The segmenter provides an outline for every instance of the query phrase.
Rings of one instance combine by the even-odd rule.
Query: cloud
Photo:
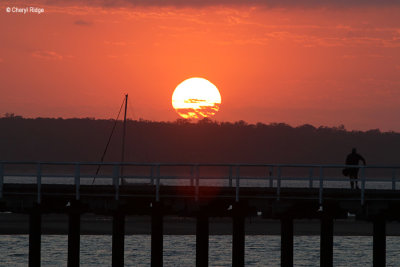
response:
[[[397,28],[391,27],[376,27],[366,28],[355,25],[343,27],[334,26],[302,25],[266,25],[260,26],[255,23],[253,29],[258,26],[257,34],[251,33],[231,35],[221,35],[219,39],[213,41],[214,44],[223,46],[226,45],[263,45],[270,44],[274,42],[285,42],[298,45],[305,47],[370,47],[377,47],[396,48],[400,47],[400,35]],[[377,58],[383,55],[375,54],[365,55],[370,58]],[[354,55],[347,55],[342,58],[348,59],[354,57]]]
[[[39,51],[36,51],[31,54],[32,56],[32,57],[40,59],[49,60],[62,60],[63,58],[63,56],[53,51],[43,50]]]
[[[400,6],[400,1],[396,0],[317,0],[117,0],[113,1],[107,0],[65,0],[61,1],[57,0],[40,0],[35,2],[37,2],[48,5],[82,5],[107,7],[128,7],[163,6],[186,7],[196,7],[219,6],[261,6],[273,8],[314,8],[335,7],[340,8],[355,7],[359,7],[363,6],[368,7],[377,7]]]
[[[104,44],[108,45],[117,46],[125,46],[129,44],[128,42],[122,41],[104,41]],[[130,44],[133,44],[133,42],[130,42]]]
[[[214,114],[219,110],[220,104],[217,104],[217,103],[212,106],[200,106],[200,108],[199,109],[202,114]]]
[[[74,21],[74,24],[78,26],[91,26],[93,23],[89,21],[81,20],[78,20]]]
[[[201,106],[198,108],[179,108],[175,110],[183,117],[186,118],[191,118],[198,119],[206,117],[210,117],[214,115],[219,110],[220,104],[218,103],[213,104],[215,105],[209,106]]]
[[[206,100],[196,99],[188,99],[183,102],[185,103],[202,103],[206,102]]]

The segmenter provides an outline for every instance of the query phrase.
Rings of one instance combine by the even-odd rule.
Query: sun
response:
[[[195,119],[195,120],[214,116],[219,110],[221,103],[221,96],[219,91],[216,86],[206,79],[197,77],[193,77],[185,80],[176,87],[172,96],[172,106],[180,116],[186,119]]]

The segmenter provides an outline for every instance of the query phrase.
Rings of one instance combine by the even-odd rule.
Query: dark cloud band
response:
[[[361,7],[375,7],[400,6],[400,0],[66,0],[62,1],[56,0],[41,1],[47,4],[61,5],[59,4],[61,3],[65,5],[72,4],[76,4],[107,7],[131,7],[160,6],[183,7],[196,7],[219,6],[261,6],[273,8],[318,8],[331,7],[338,8]]]

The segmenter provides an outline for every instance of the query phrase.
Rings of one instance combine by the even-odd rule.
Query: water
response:
[[[359,237],[334,236],[334,266],[372,266],[372,237],[365,236]],[[280,266],[280,236],[263,236],[246,236],[245,253],[245,266]],[[168,235],[164,237],[164,266],[195,266],[195,236],[191,235],[186,236]],[[111,266],[111,236],[103,235],[82,235],[81,240],[81,249],[80,256],[81,266]],[[28,235],[2,235],[0,239],[0,246],[2,250],[0,257],[0,266],[28,266]],[[125,266],[150,266],[150,253],[151,241],[149,235],[131,235],[125,237]],[[67,235],[42,235],[42,266],[66,266],[67,260]],[[319,236],[294,236],[294,266],[319,266]],[[231,255],[232,240],[231,236],[210,236],[209,259],[210,266],[231,266]],[[400,237],[387,237],[387,266],[398,266],[400,259],[398,252],[400,248]]]

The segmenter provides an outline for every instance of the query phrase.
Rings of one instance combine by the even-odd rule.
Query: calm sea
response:
[[[334,236],[334,266],[372,266],[372,237],[352,237]],[[246,266],[280,266],[280,236],[246,236],[245,260]],[[195,236],[169,235],[164,237],[164,266],[195,266]],[[111,266],[111,236],[103,235],[83,235],[81,239],[81,247],[80,258],[81,266]],[[0,255],[0,266],[28,266],[28,235],[2,235],[0,239],[0,247],[2,251]],[[42,235],[42,266],[66,266],[67,258],[67,235]],[[125,266],[150,266],[150,235],[130,235],[125,238]],[[295,266],[319,266],[319,236],[294,236],[294,258]],[[232,241],[231,236],[210,236],[209,262],[211,266],[231,266],[231,251]],[[387,237],[387,266],[399,266],[400,260],[400,237]]]

